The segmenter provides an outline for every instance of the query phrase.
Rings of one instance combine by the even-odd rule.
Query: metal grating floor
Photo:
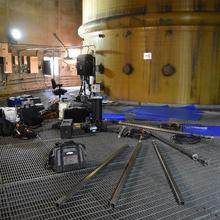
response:
[[[109,208],[109,201],[114,188],[133,149],[137,142],[136,140],[126,138],[118,139],[116,134],[110,133],[98,133],[93,136],[74,138],[73,141],[84,143],[87,148],[87,152],[88,156],[86,169],[58,174],[45,168],[45,164],[47,160],[49,151],[58,140],[60,142],[59,131],[51,129],[51,125],[56,121],[50,120],[44,123],[42,127],[37,129],[39,137],[33,140],[20,140],[8,137],[0,139],[0,219],[4,220],[31,219],[77,219],[81,220],[100,219],[105,219],[109,220],[118,219],[159,219],[170,220],[183,219],[188,220],[195,219],[199,220],[220,219],[220,139],[208,140],[203,140],[199,144],[184,146],[186,149],[190,149],[205,158],[211,159],[210,165],[205,167],[162,143],[158,143],[184,198],[185,202],[185,206],[179,206],[176,202],[152,145],[151,142],[154,139],[149,139],[143,142],[143,146],[139,155],[120,196],[118,203],[115,209]],[[116,148],[126,143],[132,146],[118,156],[115,160],[87,184],[81,191],[76,194],[61,208],[55,207],[55,201],[68,191],[76,184],[88,173],[104,160]],[[160,134],[169,139],[169,135]]]
[[[185,146],[212,159],[211,166],[204,167],[198,163],[191,160],[165,145],[160,144],[164,156],[169,165],[177,183],[183,195],[185,202],[184,206],[177,205],[157,157],[151,144],[151,140],[145,141],[134,167],[124,188],[120,196],[118,204],[115,209],[110,208],[108,204],[112,192],[131,152],[133,147],[131,147],[120,155],[104,170],[99,174],[67,203],[60,209],[55,206],[55,201],[65,193],[98,164],[116,147],[124,143],[128,143],[133,146],[137,143],[131,139],[117,139],[116,135],[111,133],[100,133],[95,136],[77,139],[73,140],[82,142],[87,145],[88,157],[88,164],[87,169],[58,174],[44,168],[48,153],[58,138],[54,140],[36,140],[32,143],[15,144],[7,145],[0,145],[1,167],[0,166],[2,186],[0,190],[1,200],[1,219],[112,219],[220,219],[220,163],[218,159],[220,154],[219,145],[217,140],[214,141],[210,140],[197,145]],[[106,139],[111,140],[106,142]]]

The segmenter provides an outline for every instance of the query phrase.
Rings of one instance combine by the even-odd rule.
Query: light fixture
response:
[[[10,30],[10,34],[13,39],[13,40],[17,40],[21,39],[22,35],[21,31],[18,29],[14,28]]]

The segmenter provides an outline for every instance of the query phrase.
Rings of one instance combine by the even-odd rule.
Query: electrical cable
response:
[[[173,136],[169,139],[173,142],[177,144],[195,144],[201,142],[201,140],[202,138],[198,136],[191,135],[177,134]]]

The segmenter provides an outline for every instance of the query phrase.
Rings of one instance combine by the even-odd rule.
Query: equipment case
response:
[[[60,143],[56,143],[54,148],[51,151],[49,155],[49,159],[48,163],[49,167],[53,169],[54,171],[59,173],[61,172],[72,171],[72,170],[84,168],[86,163],[86,158],[85,145],[84,145],[80,143],[76,143],[73,141],[67,141],[69,142]]]

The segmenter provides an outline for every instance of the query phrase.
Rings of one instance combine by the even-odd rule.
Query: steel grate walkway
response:
[[[122,191],[116,208],[112,209],[108,204],[114,188],[133,149],[137,142],[136,140],[126,138],[122,139],[118,139],[116,134],[110,133],[100,133],[94,136],[73,139],[77,142],[84,143],[87,147],[88,161],[86,169],[65,173],[57,174],[50,170],[45,169],[45,164],[50,150],[59,139],[59,134],[51,129],[46,124],[39,131],[39,137],[33,141],[24,141],[15,139],[11,142],[11,138],[0,140],[0,158],[1,162],[0,167],[1,176],[0,201],[0,219],[5,220],[28,219],[112,219],[165,219],[169,220],[184,219],[220,219],[220,145],[218,139],[212,140],[203,140],[200,144],[185,146],[185,148],[197,152],[204,157],[210,158],[211,162],[209,166],[203,167],[200,163],[193,161],[171,148],[159,142],[158,143],[185,200],[185,206],[178,206],[151,143],[152,139],[143,142],[143,147],[130,174],[125,186]],[[81,190],[76,194],[61,208],[55,207],[55,201],[67,192],[85,176],[106,158],[115,148],[127,143],[132,146],[121,154],[108,166],[94,178]]]

